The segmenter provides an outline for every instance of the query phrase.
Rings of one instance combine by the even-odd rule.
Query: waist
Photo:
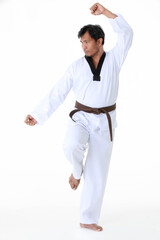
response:
[[[88,113],[92,113],[96,114],[105,113],[108,120],[109,129],[110,133],[110,137],[111,141],[113,140],[112,135],[112,125],[111,118],[109,112],[110,112],[116,109],[116,103],[113,105],[105,107],[99,108],[93,108],[82,104],[76,101],[75,105],[76,109],[70,112],[70,114],[69,114],[72,120],[75,121],[72,118],[72,117],[75,113],[79,111],[83,111]]]
[[[95,108],[84,105],[76,101],[75,106],[78,110],[83,111],[90,113],[98,114],[103,113],[110,112],[116,109],[116,103],[113,105],[100,108]]]

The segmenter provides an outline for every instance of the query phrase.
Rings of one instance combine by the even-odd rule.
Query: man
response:
[[[112,13],[97,2],[90,9],[93,15],[105,15],[109,20],[113,29],[118,35],[116,46],[110,52],[104,52],[103,46],[104,42],[104,33],[99,25],[87,25],[82,28],[78,34],[85,56],[74,62],[68,69],[62,78],[52,89],[48,95],[36,108],[31,115],[26,116],[25,123],[32,126],[38,123],[41,124],[45,122],[64,100],[71,89],[73,90],[77,101],[74,109],[70,114],[70,120],[64,144],[64,152],[67,158],[71,163],[73,167],[73,171],[69,179],[69,182],[72,189],[76,190],[80,182],[83,173],[84,183],[81,200],[80,209],[80,227],[87,228],[97,231],[103,231],[102,227],[97,225],[99,219],[106,182],[111,154],[116,123],[116,101],[118,93],[119,77],[119,73],[122,65],[125,59],[132,42],[133,31],[121,15]],[[87,148],[88,150],[84,167],[83,168],[84,155]]]

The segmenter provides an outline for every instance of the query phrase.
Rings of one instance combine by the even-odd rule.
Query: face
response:
[[[98,39],[96,42],[95,39],[91,38],[90,34],[87,32],[81,37],[80,41],[82,45],[83,50],[86,56],[93,57],[99,52],[100,46],[102,45],[101,41],[102,43],[102,39]]]

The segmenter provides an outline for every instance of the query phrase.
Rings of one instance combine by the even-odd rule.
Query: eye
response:
[[[80,41],[82,45],[84,44],[88,44],[89,42],[89,40],[83,40],[85,41]]]
[[[87,44],[88,42],[88,40],[86,40],[83,42]]]

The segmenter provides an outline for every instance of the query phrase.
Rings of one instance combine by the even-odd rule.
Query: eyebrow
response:
[[[88,40],[83,40],[85,41],[80,40],[81,43],[86,41],[90,41]]]

